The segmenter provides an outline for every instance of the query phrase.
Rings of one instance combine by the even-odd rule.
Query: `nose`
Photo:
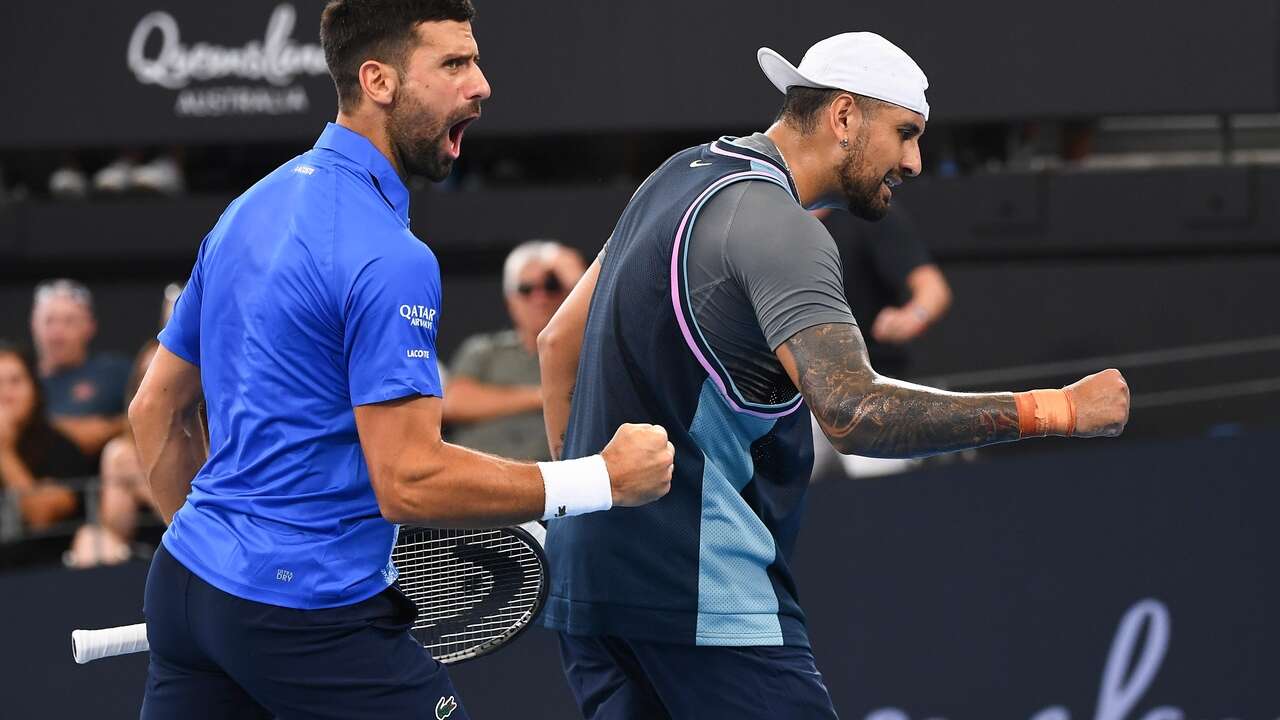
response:
[[[916,177],[921,173],[922,167],[922,160],[918,140],[914,138],[908,144],[902,163],[901,172],[904,177]]]
[[[476,64],[475,69],[475,77],[471,86],[467,99],[470,101],[483,101],[491,96],[491,88],[482,70]]]

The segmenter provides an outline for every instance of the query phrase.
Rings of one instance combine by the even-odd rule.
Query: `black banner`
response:
[[[0,123],[5,145],[70,145],[150,144],[290,139],[318,134],[324,120],[335,115],[335,94],[318,41],[320,2],[161,3],[124,0],[118,2],[12,3],[3,11],[11,17],[2,25],[4,68],[29,68],[22,82],[7,81],[0,90],[0,106],[7,108]]]
[[[571,0],[519,3],[478,0],[477,37],[494,96],[475,133],[503,134],[702,128],[735,133],[764,126],[779,104],[779,96],[755,65],[756,48],[769,45],[797,63],[809,44],[839,31],[870,29],[879,32],[913,55],[929,76],[934,119],[943,121],[1134,113],[1277,111],[1280,105],[1280,4],[1264,0],[1225,0],[1206,13],[1203,3],[1179,0],[1156,5],[1089,0],[1065,5],[992,0],[980,3],[852,3],[842,0],[781,4],[764,0],[663,0],[599,3]],[[335,113],[335,97],[317,41],[321,0],[266,3],[250,0],[204,3],[142,0],[41,2],[20,0],[0,8],[0,58],[9,75],[0,88],[0,147],[310,140]]]

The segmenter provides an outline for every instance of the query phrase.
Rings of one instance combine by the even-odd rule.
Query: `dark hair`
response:
[[[32,408],[31,415],[24,427],[20,429],[16,447],[18,455],[28,467],[33,468],[40,466],[53,446],[56,431],[48,421],[44,392],[35,368],[35,364],[31,353],[22,347],[4,340],[0,340],[0,355],[12,355],[19,360],[34,388],[35,401]]]
[[[832,103],[838,95],[847,94],[854,98],[855,104],[864,118],[873,115],[883,103],[883,101],[838,89],[791,86],[787,91],[783,106],[776,119],[790,125],[805,136],[816,130],[819,113]]]
[[[327,66],[336,86],[340,110],[348,110],[357,106],[361,98],[358,68],[370,58],[401,68],[415,41],[415,27],[421,22],[450,21],[468,22],[474,19],[476,12],[471,0],[331,0],[322,12],[320,38]]]

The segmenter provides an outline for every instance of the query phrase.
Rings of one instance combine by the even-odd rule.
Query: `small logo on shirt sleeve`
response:
[[[434,323],[437,313],[437,309],[422,305],[402,304],[399,308],[399,315],[413,326],[430,330],[434,328]]]

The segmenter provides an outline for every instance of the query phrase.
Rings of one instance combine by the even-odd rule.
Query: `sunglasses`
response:
[[[541,284],[527,283],[521,283],[516,286],[516,292],[523,297],[529,297],[536,290],[540,289],[547,294],[552,295],[561,293],[564,289],[563,285],[557,276],[553,273],[548,273]]]

